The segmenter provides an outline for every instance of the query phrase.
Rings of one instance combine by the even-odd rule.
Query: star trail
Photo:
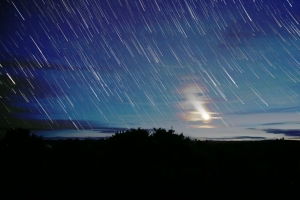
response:
[[[37,130],[49,130],[79,133],[83,136],[107,134],[119,130],[130,128],[173,128],[177,131],[196,138],[226,138],[257,137],[274,138],[281,136],[296,138],[300,135],[300,106],[300,2],[296,0],[147,0],[103,0],[55,1],[51,0],[13,1],[8,0],[0,3],[1,26],[0,35],[0,107],[1,111],[0,128],[21,127]],[[292,132],[296,134],[284,135]]]

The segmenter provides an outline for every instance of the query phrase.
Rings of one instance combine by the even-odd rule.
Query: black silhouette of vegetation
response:
[[[51,199],[55,198],[64,199],[78,198],[91,199],[185,199],[269,199],[275,197],[285,199],[291,199],[294,195],[299,196],[298,192],[300,184],[300,159],[298,159],[300,150],[300,143],[296,141],[280,140],[269,141],[241,142],[203,141],[189,139],[182,134],[177,134],[174,130],[156,129],[151,131],[140,129],[132,129],[117,133],[113,136],[106,139],[98,140],[87,139],[83,140],[74,139],[51,141],[38,137],[23,129],[9,130],[1,143],[1,195],[8,198],[4,199]]]

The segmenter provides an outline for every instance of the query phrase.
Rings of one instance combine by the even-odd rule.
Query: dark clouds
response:
[[[208,140],[263,140],[268,138],[265,137],[261,137],[257,136],[259,137],[251,136],[239,136],[235,137],[224,137],[212,138],[208,138]]]
[[[282,129],[264,129],[265,132],[275,134],[285,134],[283,135],[290,136],[295,137],[295,136],[299,137],[300,135],[300,130],[296,130]]]

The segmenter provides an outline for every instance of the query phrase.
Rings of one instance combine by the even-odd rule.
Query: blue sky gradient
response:
[[[280,1],[264,0],[249,1],[241,0],[203,1],[187,0],[79,1],[35,1],[31,2],[18,0],[0,3],[1,8],[0,55],[0,107],[1,111],[0,128],[21,127],[37,130],[66,130],[79,133],[83,136],[87,131],[101,134],[98,130],[116,130],[140,127],[150,129],[154,127],[172,128],[191,137],[212,139],[237,138],[276,138],[280,137],[297,138],[300,127],[300,53],[300,2],[291,0]]]

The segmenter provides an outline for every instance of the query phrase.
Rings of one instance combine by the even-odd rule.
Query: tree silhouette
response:
[[[181,134],[177,134],[173,129],[168,130],[161,128],[150,130],[139,128],[118,132],[110,138],[99,140],[83,140],[73,139],[52,141],[48,140],[42,140],[25,129],[13,129],[8,131],[1,144],[0,155],[2,171],[1,181],[6,184],[2,190],[9,194],[22,194],[27,195],[28,199],[33,199],[36,191],[40,191],[52,198],[60,197],[75,198],[81,193],[86,200],[89,194],[91,198],[98,194],[101,199],[155,199],[159,197],[168,199],[175,198],[189,199],[197,195],[201,199],[256,199],[260,197],[265,198],[279,196],[285,199],[289,199],[287,194],[296,196],[300,183],[299,159],[295,159],[300,149],[299,142],[286,140],[278,142],[274,141],[238,142],[205,141],[193,140]]]
[[[7,131],[3,139],[4,142],[7,143],[25,142],[39,140],[43,139],[42,138],[42,136],[37,136],[34,134],[30,134],[30,130],[21,128],[17,128],[19,129],[11,129]]]
[[[147,140],[147,139],[150,134],[148,130],[139,128],[137,129],[130,129],[122,132],[118,132],[111,137],[110,136],[109,140],[114,141],[130,142],[134,141],[135,142],[139,142]]]
[[[7,131],[5,136],[4,136],[3,140],[7,142],[18,141],[25,141],[29,139],[30,137],[30,131],[27,129],[17,128],[19,129],[12,129]]]

